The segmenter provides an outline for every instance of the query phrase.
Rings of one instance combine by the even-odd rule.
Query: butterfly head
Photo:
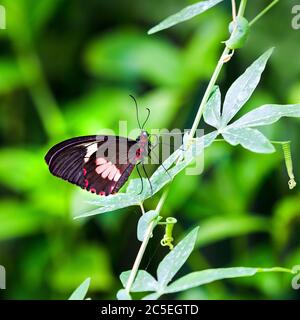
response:
[[[145,145],[149,143],[150,143],[149,140],[149,135],[147,131],[143,130],[142,130],[139,137],[138,137],[137,141],[141,142],[140,143],[140,144]]]

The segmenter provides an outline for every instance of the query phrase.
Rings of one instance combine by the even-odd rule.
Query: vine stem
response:
[[[290,142],[289,140],[283,141],[278,141],[270,140],[271,143],[275,145],[282,145]],[[221,138],[219,139],[215,139],[214,142],[226,142],[225,139],[221,139]]]
[[[189,135],[190,140],[194,137],[208,100],[212,90],[216,82],[224,64],[226,63],[226,58],[231,50],[226,46],[219,60],[209,83],[203,97],[199,107]],[[149,224],[147,229],[145,237],[141,245],[133,266],[127,283],[125,289],[129,295],[133,283],[139,268],[140,264],[153,230],[155,226],[155,222],[154,221]],[[168,194],[168,188],[163,193],[155,210],[156,210],[159,214],[166,199]],[[241,0],[238,12],[238,16],[243,16],[247,4],[247,0]]]
[[[150,238],[151,238],[152,232],[155,226],[155,221],[153,220],[149,225],[147,229],[145,237],[141,245],[133,266],[125,289],[128,294],[129,294],[133,283],[137,273],[143,256]],[[167,197],[168,191],[168,189],[166,189],[163,194],[159,201],[155,210],[158,214],[158,216],[160,212],[165,201]]]
[[[251,26],[256,22],[270,10],[281,0],[274,0],[274,1],[259,13],[254,19],[249,22],[249,26]]]
[[[230,1],[232,2],[232,16],[234,23],[236,20],[237,12],[236,8],[236,4],[235,0]]]
[[[204,109],[206,105],[212,90],[216,82],[221,71],[223,66],[226,62],[225,58],[227,57],[230,51],[231,50],[227,47],[226,46],[219,60],[212,76],[206,90],[202,99],[192,126],[189,136],[190,139],[194,137],[204,111]],[[247,2],[247,0],[242,0],[239,7],[238,14],[239,17],[244,15],[245,10]]]
[[[206,105],[211,92],[213,88],[220,73],[225,62],[224,63],[224,58],[229,54],[230,50],[230,49],[226,47],[223,52],[219,60],[211,79],[205,92],[202,100],[199,107],[189,135],[189,136],[191,140],[194,136],[197,129]]]

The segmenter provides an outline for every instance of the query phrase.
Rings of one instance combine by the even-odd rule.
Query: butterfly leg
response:
[[[139,167],[139,166],[141,163],[142,162],[138,162],[136,165],[136,168],[141,181],[141,187],[142,187],[140,192],[137,194],[139,195],[143,193],[143,179],[140,172]]]
[[[149,183],[151,191],[151,195],[153,195],[153,189],[150,179],[146,170],[143,162],[141,162],[143,170],[144,173]]]
[[[168,173],[168,168],[167,170],[163,164],[162,162],[161,165],[169,177],[171,181],[173,179],[169,172]],[[151,162],[151,158],[150,153],[148,156]],[[155,156],[156,158],[156,155]]]

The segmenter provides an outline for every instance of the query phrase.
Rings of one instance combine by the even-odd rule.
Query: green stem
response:
[[[230,50],[226,46],[218,62],[214,72],[206,90],[200,105],[193,124],[189,136],[191,140],[194,137],[203,113],[205,107],[212,90],[215,84],[225,62],[225,57],[229,54]],[[139,268],[140,264],[155,225],[154,221],[149,224],[145,237],[141,245],[133,266],[125,289],[129,295],[133,283]],[[156,210],[159,214],[166,199],[168,194],[169,189],[166,189],[163,193],[156,208]],[[246,5],[248,0],[241,0],[240,7],[239,6],[238,16],[242,16],[244,14]]]
[[[225,64],[225,60],[224,58],[229,55],[230,49],[226,47],[225,48],[219,60],[205,92],[199,107],[195,118],[189,135],[190,139],[194,137],[204,111],[206,105],[212,90],[216,82],[224,64]],[[238,14],[239,17],[243,16],[246,8],[247,0],[242,0],[239,7]]]
[[[281,0],[275,0],[263,10],[252,20],[251,21],[249,24],[249,26],[251,26],[256,22],[263,16],[279,2]]]
[[[139,204],[143,215],[144,213],[145,215],[145,210],[142,202]]]
[[[277,144],[281,145],[291,142],[289,141],[275,141],[271,140],[269,141],[273,144]]]
[[[218,62],[214,72],[211,79],[205,92],[194,121],[189,135],[190,138],[193,138],[197,129],[202,116],[209,97],[218,77],[220,73],[225,62],[224,61],[224,57],[228,55],[230,51],[230,49],[226,47],[223,52]]]
[[[153,230],[155,226],[155,221],[152,221],[149,225],[147,229],[145,237],[141,245],[133,266],[125,289],[129,295],[129,293],[137,273],[142,259],[148,243],[151,237]],[[158,216],[160,212],[165,201],[167,197],[168,192],[168,188],[167,190],[165,190],[161,198],[160,199],[158,204],[155,210],[156,210],[158,214]]]
[[[279,267],[275,267],[271,268],[258,268],[258,272],[279,272],[294,273],[293,270],[287,268]]]
[[[274,144],[282,145],[291,142],[289,141],[278,141],[270,140],[271,143]],[[215,139],[214,142],[226,142],[226,140],[224,139]]]
[[[247,3],[247,0],[241,0],[240,6],[239,7],[238,16],[241,17],[244,15]]]

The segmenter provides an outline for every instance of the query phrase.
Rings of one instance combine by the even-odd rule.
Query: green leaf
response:
[[[240,118],[228,127],[250,127],[263,126],[271,124],[277,121],[282,117],[300,117],[300,104],[288,105],[274,105],[268,104],[270,105],[265,105],[255,109],[249,112],[245,115]]]
[[[45,217],[37,210],[28,204],[15,199],[13,200],[4,200],[0,201],[0,240],[6,240],[29,235],[39,233],[45,223]]]
[[[69,298],[69,300],[84,300],[85,297],[89,287],[90,283],[90,278],[87,278],[71,295]]]
[[[113,284],[113,280],[108,253],[105,248],[98,245],[86,244],[84,245],[76,246],[72,252],[66,252],[59,260],[54,269],[48,277],[50,281],[52,289],[58,292],[64,292],[67,290],[71,290],[80,282],[85,278],[90,277],[93,279],[90,289],[93,290],[109,290]]]
[[[145,34],[135,30],[121,28],[123,29],[107,33],[104,36],[98,37],[89,44],[86,50],[85,57],[86,65],[89,71],[94,75],[105,78],[124,82],[124,83],[140,81],[141,78],[154,85],[177,86],[181,84],[183,79],[182,75],[183,71],[183,67],[179,50],[169,42],[159,39],[151,39]]]
[[[216,128],[219,128],[221,124],[221,93],[219,87],[216,87],[206,105],[203,116],[206,123]]]
[[[125,193],[119,193],[105,197],[101,197],[84,192],[82,194],[89,206],[96,206],[96,208],[89,208],[89,210],[84,212],[81,211],[83,198],[78,198],[76,203],[74,205],[74,211],[73,213],[75,218],[79,218],[91,216],[102,213],[112,211],[130,206],[138,205],[148,198],[152,197],[156,193],[162,189],[167,184],[180,172],[184,169],[197,157],[202,154],[204,148],[208,147],[214,140],[217,136],[219,132],[215,131],[200,138],[193,139],[190,148],[184,152],[184,147],[179,148],[165,160],[161,166],[157,169],[151,177],[150,180],[152,187],[152,193],[149,183],[146,179],[143,179],[143,191],[141,194],[141,179],[135,179],[131,180]],[[184,158],[175,165],[175,163],[180,157]]]
[[[232,145],[237,146],[235,145],[241,144],[244,148],[257,153],[271,153],[275,151],[275,149],[269,140],[259,131],[255,129],[249,128],[244,128],[226,127],[222,133],[225,140]]]
[[[158,283],[154,277],[146,271],[144,270],[139,270],[137,274],[133,284],[130,291],[133,292],[137,292],[156,291],[158,288]],[[123,272],[122,272],[120,276],[120,279],[125,289],[131,272],[131,270]]]
[[[201,222],[201,231],[198,236],[196,246],[202,247],[228,238],[239,236],[246,235],[250,233],[261,232],[266,232],[271,231],[271,221],[267,218],[260,217],[256,216],[224,216],[220,217],[209,218]]]
[[[0,83],[0,93],[7,93],[20,87],[24,84],[24,81],[22,75],[18,66],[16,62],[11,59],[7,59],[3,58],[0,61],[0,72],[1,76]]]
[[[282,250],[288,243],[291,238],[291,235],[296,225],[294,222],[298,221],[300,217],[300,210],[299,212],[300,204],[300,198],[296,193],[295,196],[284,198],[276,205],[275,211],[272,217],[272,230],[271,228],[273,240],[278,250]]]
[[[158,217],[158,212],[154,211],[156,210],[152,210],[147,212],[142,215],[138,222],[137,231],[137,237],[139,241],[143,241],[150,223]]]
[[[4,148],[0,150],[0,179],[2,184],[9,188],[18,192],[22,192],[34,189],[39,187],[44,177],[48,177],[44,164],[41,160],[43,155],[39,150],[29,151],[24,149],[10,148]]]
[[[206,1],[202,1],[195,4],[189,6],[183,9],[177,13],[167,18],[160,23],[156,26],[152,28],[148,31],[148,34],[152,34],[157,32],[168,28],[182,22],[190,19],[206,11],[212,7],[224,0],[208,0]]]
[[[264,70],[267,62],[273,52],[273,48],[267,51],[250,66],[231,86],[226,94],[223,106],[222,119],[222,127],[224,128],[228,123],[242,107],[248,100],[254,91],[258,84],[260,80],[262,73]]]
[[[195,227],[179,244],[178,243],[172,251],[171,250],[160,263],[157,269],[157,277],[159,285],[158,292],[163,292],[166,286],[172,279],[179,270],[183,265],[190,255],[194,248],[197,237],[199,227]]]
[[[292,270],[287,269],[283,268],[257,268],[237,267],[232,268],[226,268],[210,269],[191,273],[175,281],[165,289],[165,293],[172,293],[181,291],[213,282],[219,280],[231,278],[244,277],[252,276],[259,272],[285,272],[292,273]]]
[[[120,300],[132,300],[132,299],[129,293],[124,289],[120,289],[117,293],[117,299]]]
[[[41,0],[37,2],[31,0],[32,3],[28,6],[29,8],[28,13],[30,16],[29,20],[32,25],[33,28],[35,32],[41,31],[42,27],[53,17],[56,12],[56,11],[61,3],[61,1],[57,0]]]

